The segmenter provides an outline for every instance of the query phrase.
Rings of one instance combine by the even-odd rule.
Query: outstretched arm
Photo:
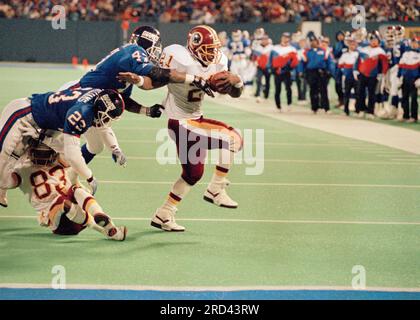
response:
[[[161,104],[156,104],[151,107],[147,107],[143,105],[140,104],[134,100],[130,98],[124,98],[125,106],[126,110],[133,113],[141,114],[154,118],[159,118],[161,115],[161,113],[164,108]]]
[[[117,77],[118,81],[127,82],[133,84],[144,90],[149,90],[164,86],[170,83],[181,83],[192,84],[203,91],[208,95],[214,97],[213,91],[211,90],[209,86],[203,78],[182,72],[179,72],[173,69],[167,69],[155,66],[150,70],[150,73],[146,76],[141,76],[137,74],[129,72],[120,72]]]

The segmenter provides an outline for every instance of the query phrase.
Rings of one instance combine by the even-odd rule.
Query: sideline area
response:
[[[255,98],[248,97],[244,97],[240,99],[232,99],[228,97],[220,96],[215,99],[214,103],[226,103],[235,108],[291,123],[297,125],[318,130],[350,138],[382,145],[420,155],[420,132],[404,128],[346,116],[334,114],[325,114],[322,109],[317,115],[313,115],[310,109],[301,106],[293,105],[291,111],[282,110],[281,112],[275,107],[271,99],[255,104]]]

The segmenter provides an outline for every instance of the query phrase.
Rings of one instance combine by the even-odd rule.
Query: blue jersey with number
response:
[[[94,111],[93,106],[95,99],[102,90],[96,89],[83,88],[70,90],[70,89],[57,92],[50,92],[42,94],[34,94],[30,97],[31,101],[32,113],[34,119],[40,128],[61,131],[68,134],[79,136],[84,133],[92,126],[94,118]]]
[[[80,86],[84,88],[91,87],[89,88],[112,89],[117,90],[126,97],[130,97],[133,86],[128,83],[123,83],[117,80],[118,73],[123,72],[129,72],[144,76],[148,75],[154,65],[150,62],[144,49],[135,44],[128,44],[114,50],[97,64],[95,68],[84,75],[80,80]]]

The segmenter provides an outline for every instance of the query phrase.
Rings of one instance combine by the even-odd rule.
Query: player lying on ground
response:
[[[137,86],[146,90],[163,86],[169,83],[181,83],[192,84],[200,91],[202,90],[208,94],[214,95],[206,82],[203,78],[177,70],[164,69],[158,65],[162,49],[160,33],[157,29],[149,26],[143,26],[135,29],[130,39],[129,43],[114,50],[97,64],[95,68],[84,75],[81,79],[65,84],[61,89],[93,88],[106,89],[114,89],[121,93],[126,103],[126,110],[130,112],[139,113],[144,113],[145,107],[130,98],[133,88],[133,84],[126,81],[118,75],[123,76],[132,73],[139,76],[143,76],[141,83],[136,83]],[[88,131],[86,134],[94,136],[82,148],[82,154],[88,164],[97,154],[103,151],[104,144],[99,135]],[[103,136],[107,136],[113,135],[112,130],[109,128]],[[89,131],[94,131],[94,128]]]
[[[226,176],[231,166],[234,153],[239,151],[242,146],[242,139],[240,135],[235,129],[220,121],[204,118],[201,107],[204,96],[203,92],[195,87],[187,84],[169,84],[167,96],[163,103],[169,119],[168,126],[170,136],[176,143],[179,157],[183,170],[181,177],[174,184],[165,203],[157,209],[152,220],[152,226],[168,231],[185,231],[184,227],[179,225],[174,221],[178,203],[187,195],[193,185],[197,183],[203,175],[205,158],[208,149],[220,149],[220,159],[209,185],[204,194],[204,199],[219,206],[230,208],[235,208],[239,205],[227,195],[225,188],[229,183]],[[165,48],[162,55],[161,65],[172,70],[185,70],[190,73],[196,74],[209,80],[208,82],[214,91],[234,97],[239,97],[243,90],[243,83],[240,77],[227,71],[227,57],[220,52],[220,42],[216,33],[213,29],[207,26],[198,26],[191,29],[188,35],[187,47],[179,45],[172,45]],[[189,152],[194,148],[198,148],[197,152]]]
[[[26,147],[24,137],[29,136],[36,138],[41,134],[41,141],[44,137],[41,130],[52,130],[64,132],[63,145],[63,150],[55,150],[63,153],[66,160],[79,176],[88,182],[92,190],[92,195],[96,192],[97,184],[92,172],[86,163],[82,155],[80,145],[80,136],[86,132],[90,127],[103,128],[110,127],[112,121],[119,120],[124,110],[124,101],[120,94],[113,90],[87,89],[67,90],[42,94],[35,94],[28,98],[18,99],[11,102],[6,106],[1,115],[0,122],[0,205],[7,206],[7,202],[3,173],[7,163],[15,161],[24,152]],[[114,136],[115,141],[111,150],[114,156],[120,164],[124,164],[125,160],[117,141]]]
[[[126,226],[116,227],[109,216],[105,214],[93,196],[77,184],[77,174],[58,155],[54,150],[43,144],[31,139],[33,146],[28,149],[12,167],[8,167],[4,183],[7,189],[18,188],[29,197],[29,202],[38,214],[38,221],[41,226],[49,228],[54,234],[65,235],[76,235],[87,227],[99,232],[113,240],[124,241],[127,231]]]

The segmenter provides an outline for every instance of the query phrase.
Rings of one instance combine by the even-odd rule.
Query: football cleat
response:
[[[231,199],[227,193],[225,188],[230,184],[230,180],[225,179],[224,180],[220,185],[210,184],[204,194],[203,199],[208,202],[212,203],[218,206],[228,208],[236,208],[238,207],[238,203]],[[213,192],[209,190],[218,190]]]
[[[127,233],[127,227],[123,226],[119,227],[114,227],[108,230],[108,238],[112,240],[119,241],[124,241],[126,237]]]
[[[7,193],[7,189],[0,189],[0,205],[4,207],[8,207]]]
[[[181,232],[185,231],[185,227],[182,226],[177,224],[175,220],[175,214],[177,210],[176,208],[173,210],[168,209],[164,208],[158,208],[155,213],[154,217],[152,218],[151,225],[152,226],[159,229],[170,232]]]

